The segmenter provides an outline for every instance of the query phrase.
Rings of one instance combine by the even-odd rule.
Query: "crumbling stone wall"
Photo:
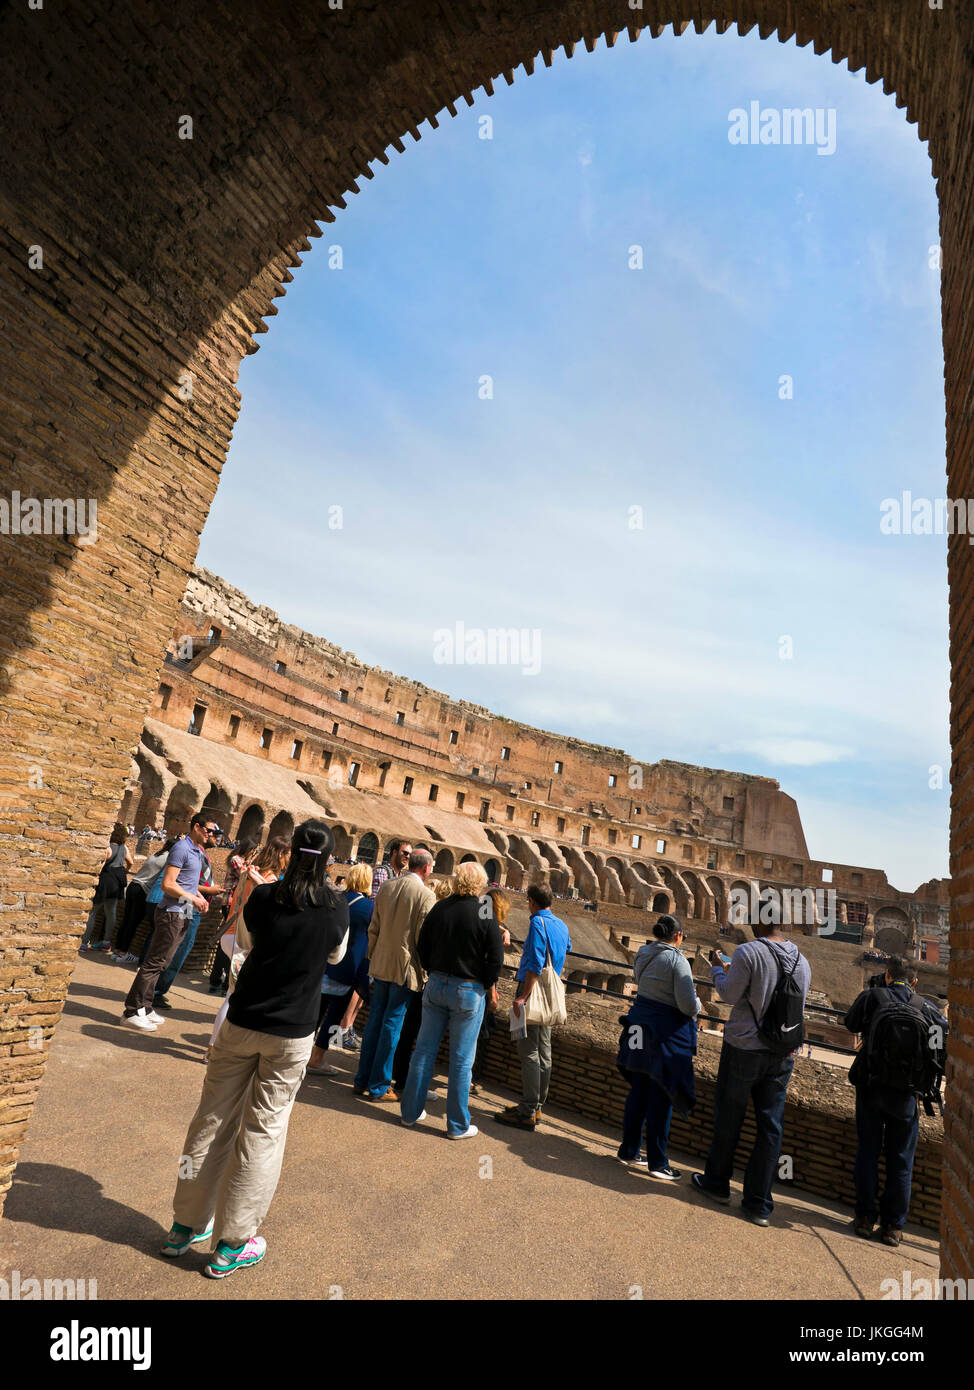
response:
[[[4,287],[0,377],[5,426],[0,455],[10,488],[30,497],[96,499],[99,542],[85,545],[65,536],[0,535],[2,696],[0,763],[0,902],[4,930],[0,974],[0,1191],[8,1184],[66,987],[99,852],[115,813],[237,414],[236,372],[319,228],[402,139],[461,97],[564,49],[686,22],[686,5],[650,0],[637,12],[624,0],[536,0],[530,7],[475,0],[432,6],[424,0],[356,0],[335,11],[310,0],[240,0],[231,10],[214,0],[179,7],[96,0],[67,7],[5,6],[0,13],[0,257]],[[876,7],[810,0],[797,9],[783,0],[716,0],[695,8],[692,23],[793,37],[884,84],[929,141],[941,207],[949,491],[953,497],[971,497],[974,348],[974,107],[970,104],[974,31],[968,6],[893,0]],[[974,659],[974,553],[960,536],[950,541],[953,787],[951,1004],[954,1039],[944,1165],[944,1274],[952,1277],[974,1273],[974,895]]]

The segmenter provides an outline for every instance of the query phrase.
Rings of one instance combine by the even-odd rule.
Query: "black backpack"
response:
[[[781,1055],[786,1055],[796,1050],[804,1040],[804,994],[795,977],[800,955],[796,950],[795,960],[787,972],[783,967],[781,956],[765,938],[759,938],[768,948],[775,960],[778,972],[776,985],[763,1015],[759,1021],[749,998],[748,1004],[754,1017],[759,1037],[768,1049]]]
[[[885,997],[880,1000],[869,1023],[864,1042],[866,1057],[866,1084],[921,1096],[926,1102],[938,1095],[945,1062],[946,1021],[938,1013],[934,1020],[912,997],[904,1003],[884,991]]]

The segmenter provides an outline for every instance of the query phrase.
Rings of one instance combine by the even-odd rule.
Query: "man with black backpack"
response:
[[[890,957],[884,977],[872,979],[845,1016],[844,1025],[850,1032],[862,1034],[862,1046],[849,1071],[849,1081],[856,1086],[857,1150],[854,1169],[856,1195],[855,1232],[869,1240],[876,1226],[879,1156],[884,1154],[886,1175],[885,1188],[877,1204],[882,1243],[898,1247],[909,1209],[912,1171],[919,1130],[918,1098],[923,1100],[926,1112],[933,1115],[945,1063],[947,1021],[935,1008],[913,992],[917,974],[899,957]]]
[[[739,944],[730,960],[717,951],[710,952],[713,984],[720,999],[734,1005],[725,1026],[714,1100],[714,1131],[704,1173],[692,1175],[692,1187],[718,1203],[728,1206],[736,1149],[749,1101],[753,1103],[757,1134],[743,1178],[742,1211],[754,1224],[767,1228],[773,1207],[771,1192],[781,1147],[785,1097],[793,1068],[795,1051],[804,1040],[804,1005],[810,983],[810,967],[793,942],[780,933],[776,922],[753,923],[755,941]]]

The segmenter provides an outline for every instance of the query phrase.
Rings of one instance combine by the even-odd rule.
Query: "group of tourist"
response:
[[[184,1146],[165,1255],[176,1256],[217,1235],[206,1273],[217,1279],[262,1260],[267,1245],[257,1233],[278,1182],[290,1110],[304,1074],[335,1075],[327,1051],[347,1045],[358,1008],[369,1004],[352,1090],[369,1104],[397,1104],[405,1128],[421,1124],[443,1033],[450,1033],[445,1132],[454,1141],[476,1136],[469,1109],[498,1002],[497,987],[510,937],[503,925],[511,900],[471,861],[431,889],[432,854],[394,840],[387,864],[354,864],[336,883],[329,872],[335,839],[325,823],[308,820],[288,839],[237,845],[222,890],[214,887],[208,854],[220,829],[203,813],[193,816],[188,833],[150,857],[125,887],[131,857],[115,833],[99,878],[95,904],[126,901],[115,953],[129,963],[132,932],[155,898],[152,932],[122,1012],[125,1025],[152,1032],[164,1021],[154,1008],[173,977],[192,925],[211,901],[224,900],[225,930],[209,987],[226,993],[214,1025],[202,1095]],[[727,1206],[740,1134],[750,1104],[757,1132],[743,1175],[742,1213],[758,1226],[769,1226],[789,1081],[804,1034],[803,1015],[811,974],[807,959],[774,925],[759,924],[733,954],[709,953],[716,995],[732,1006],[724,1031],[714,1095],[713,1133],[704,1170],[691,1176],[694,1190]],[[844,1023],[864,1040],[849,1077],[857,1089],[856,1233],[871,1238],[878,1219],[884,1243],[898,1245],[908,1209],[919,1123],[917,1098],[935,1094],[942,1069],[946,1020],[915,994],[916,974],[896,957],[854,1002]],[[649,1175],[666,1183],[680,1180],[666,1153],[672,1114],[689,1115],[695,1106],[694,1064],[700,1008],[678,918],[662,913],[632,964],[636,994],[622,1027],[617,1066],[629,1083],[618,1159],[636,1165],[644,1142]],[[558,1019],[560,979],[571,944],[567,925],[552,913],[548,888],[532,885],[526,890],[531,919],[517,969],[510,1024],[521,1062],[521,1099],[494,1116],[499,1123],[529,1132],[541,1125],[552,1072],[552,1022]],[[878,1196],[879,1154],[885,1158],[886,1189]],[[929,1041],[940,1030],[940,1053]]]

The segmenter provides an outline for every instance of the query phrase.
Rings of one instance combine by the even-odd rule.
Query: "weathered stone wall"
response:
[[[537,0],[529,7],[470,0],[434,7],[422,0],[350,0],[339,12],[308,0],[200,0],[192,6],[81,0],[71,7],[7,5],[0,12],[0,189],[0,258],[4,288],[0,345],[4,477],[26,497],[97,498],[99,542],[84,547],[62,537],[0,536],[3,572],[0,875],[4,935],[0,965],[0,1192],[7,1185],[63,996],[101,845],[112,822],[239,407],[235,374],[313,235],[402,137],[473,89],[564,48],[687,22],[687,5],[649,0],[636,12],[623,0]],[[799,13],[784,0],[691,6],[698,29],[712,21],[809,43],[896,93],[930,146],[941,206],[949,489],[954,497],[971,496],[974,279],[972,20],[968,6],[891,0],[879,7],[807,0]],[[951,1001],[955,1043],[944,1169],[944,1273],[952,1277],[974,1273],[974,934],[974,773],[970,751],[974,728],[974,555],[961,537],[950,541],[953,784]],[[179,139],[180,117],[194,120],[193,140]]]

